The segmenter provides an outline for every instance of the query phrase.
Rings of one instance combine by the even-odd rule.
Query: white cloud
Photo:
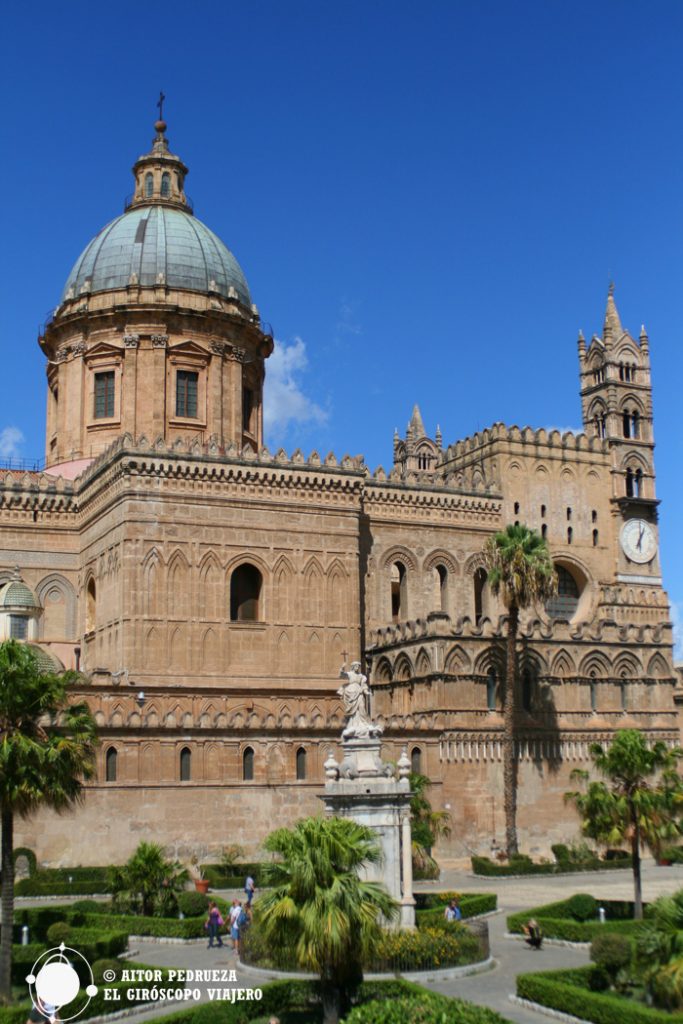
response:
[[[305,343],[299,336],[291,343],[276,342],[274,351],[267,363],[267,367],[264,398],[264,425],[267,436],[271,430],[277,434],[285,433],[291,424],[324,423],[327,419],[327,412],[303,392],[303,379],[308,363]]]
[[[20,429],[14,426],[8,426],[0,430],[0,458],[7,459],[20,457],[21,453],[21,447],[25,439],[23,434]]]
[[[675,602],[671,602],[671,619],[673,624],[674,640],[674,663],[683,662],[683,605]]]

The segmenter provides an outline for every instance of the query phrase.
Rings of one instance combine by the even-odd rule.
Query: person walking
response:
[[[209,903],[206,925],[209,941],[207,948],[213,948],[215,938],[217,941],[217,946],[222,948],[223,944],[220,934],[220,929],[224,923],[221,913],[214,900]]]
[[[239,955],[239,935],[240,927],[238,922],[242,912],[242,904],[234,898],[230,912],[230,932],[233,951]]]
[[[253,877],[249,874],[245,881],[245,886],[246,904],[247,908],[251,908],[251,906],[255,890],[255,882]]]

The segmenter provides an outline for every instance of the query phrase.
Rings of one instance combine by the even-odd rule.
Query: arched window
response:
[[[572,511],[571,507],[567,507],[566,510],[566,517],[567,521],[571,521],[572,517]]]
[[[514,506],[514,514],[518,516],[520,509],[520,503],[515,501]]]
[[[296,779],[300,781],[305,780],[307,776],[307,771],[306,760],[307,756],[304,747],[297,749],[296,756]],[[253,776],[253,764],[252,766],[252,778]]]
[[[434,608],[443,612],[447,611],[448,572],[445,566],[439,565],[433,570],[434,576],[435,597],[434,604]]]
[[[630,466],[626,471],[626,496],[638,498],[642,496],[642,470],[639,468],[634,471]]]
[[[105,778],[106,782],[117,782],[117,761],[118,757],[116,748],[111,747],[106,751],[105,760]]]
[[[599,532],[596,528],[592,532],[592,543],[594,547],[597,547],[599,542]]]
[[[624,438],[632,438],[637,439],[640,435],[640,419],[639,412],[635,409],[631,410],[625,409],[623,413],[623,434]]]
[[[541,518],[545,518],[546,514],[546,507],[543,503],[541,506]]]
[[[606,434],[606,420],[604,412],[600,412],[595,416],[594,423],[596,436],[599,438],[605,438]]]
[[[243,752],[242,761],[242,777],[244,781],[253,781],[254,777],[254,750],[250,747],[246,747]],[[297,756],[297,769],[298,767],[298,754]]]
[[[230,584],[230,621],[259,621],[260,615],[260,600],[262,585],[262,575],[256,567],[248,563],[244,563],[236,568],[232,574]]]
[[[484,614],[484,590],[487,579],[487,574],[484,568],[480,568],[475,571],[473,579],[474,587],[475,623],[478,626]]]
[[[422,755],[420,747],[414,747],[411,752],[411,771],[415,774],[422,774]]]
[[[487,677],[486,684],[487,711],[496,711],[496,691],[497,679],[494,671],[490,670]]]
[[[87,586],[86,601],[86,633],[92,632],[96,626],[96,584],[94,578],[91,578]]]
[[[591,673],[590,684],[590,701],[591,711],[594,712],[597,710],[597,684],[594,673]]]
[[[591,517],[591,522],[596,523],[598,519],[598,515],[597,510],[592,510]]]
[[[560,565],[555,565],[558,581],[558,592],[547,602],[546,607],[548,614],[553,618],[570,619],[575,613],[578,606],[579,595],[579,588],[574,578],[568,570]]]
[[[170,197],[170,175],[167,171],[162,174],[161,185],[161,197]]]
[[[532,710],[533,696],[533,682],[531,674],[529,670],[525,668],[522,678],[522,706],[524,711],[529,712]]]
[[[571,546],[573,539],[573,530],[571,526],[567,528],[567,544]]]
[[[541,527],[541,536],[543,540],[547,539],[547,524],[543,523]]]
[[[149,171],[145,176],[145,180],[144,193],[146,198],[152,197],[153,193],[153,174]]]
[[[180,782],[186,782],[191,781],[191,764],[192,758],[191,751],[188,747],[184,747],[180,753]]]
[[[623,677],[620,682],[620,705],[622,711],[627,711],[628,707],[628,685],[625,679]]]
[[[407,576],[405,566],[400,562],[395,562],[391,568],[391,611],[392,621],[396,622],[400,621],[401,617],[406,618],[407,614],[406,586],[407,584],[406,578]]]

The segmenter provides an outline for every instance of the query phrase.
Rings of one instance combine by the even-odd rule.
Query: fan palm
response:
[[[617,730],[607,751],[598,743],[591,744],[590,753],[595,767],[607,781],[590,781],[588,772],[576,769],[570,777],[585,784],[585,791],[565,793],[565,799],[574,803],[583,819],[582,829],[585,835],[607,845],[615,845],[630,841],[634,882],[634,917],[642,919],[641,844],[657,850],[663,841],[681,834],[680,814],[683,807],[683,783],[675,767],[683,751],[669,750],[661,740],[649,745],[647,739],[638,729]]]
[[[539,601],[545,601],[557,591],[557,577],[547,544],[539,533],[523,525],[508,525],[505,529],[488,540],[484,549],[484,560],[489,586],[494,596],[500,594],[507,609],[506,670],[503,712],[503,741],[504,803],[506,826],[506,850],[509,858],[518,852],[518,844],[516,822],[517,788],[514,751],[516,710],[517,640],[520,611]]]
[[[272,888],[259,899],[256,907],[259,924],[267,943],[273,948],[284,945],[293,950],[299,965],[320,975],[325,1024],[336,1024],[341,1011],[347,1009],[353,992],[362,979],[362,959],[371,952],[380,934],[381,919],[392,921],[398,916],[398,906],[382,884],[360,880],[359,873],[365,865],[381,861],[381,851],[372,830],[349,819],[315,817],[300,821],[293,829],[279,828],[266,839],[265,848],[282,859],[271,867]]]
[[[163,916],[173,914],[177,908],[176,894],[184,889],[189,877],[188,872],[179,863],[167,860],[162,845],[143,841],[139,844],[134,853],[124,866],[110,869],[109,880],[113,897],[112,902],[115,909],[150,916],[155,913]]]
[[[75,677],[74,673],[59,675],[41,672],[31,647],[13,640],[0,644],[0,811],[2,834],[0,854],[2,878],[1,899],[3,925],[0,938],[0,996],[7,1001],[11,996],[12,927],[14,903],[13,831],[15,815],[27,817],[43,805],[59,812],[72,806],[82,795],[82,781],[93,776],[96,739],[95,723],[85,703],[68,703],[68,685]]]

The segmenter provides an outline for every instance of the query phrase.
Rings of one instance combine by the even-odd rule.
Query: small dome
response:
[[[0,609],[6,609],[19,608],[29,610],[39,610],[41,606],[31,590],[23,581],[16,570],[13,577],[0,587]]]
[[[134,282],[147,287],[161,283],[168,287],[204,293],[216,292],[226,298],[234,297],[234,291],[241,303],[250,307],[251,301],[246,279],[235,257],[210,229],[190,213],[184,210],[156,205],[145,205],[132,208],[105,226],[89,244],[76,262],[67,280],[61,301],[77,297],[81,292],[94,293],[123,288]]]
[[[65,672],[65,667],[58,657],[46,648],[35,642],[28,642],[27,645],[35,655],[37,667],[41,673],[50,673],[61,674]]]

